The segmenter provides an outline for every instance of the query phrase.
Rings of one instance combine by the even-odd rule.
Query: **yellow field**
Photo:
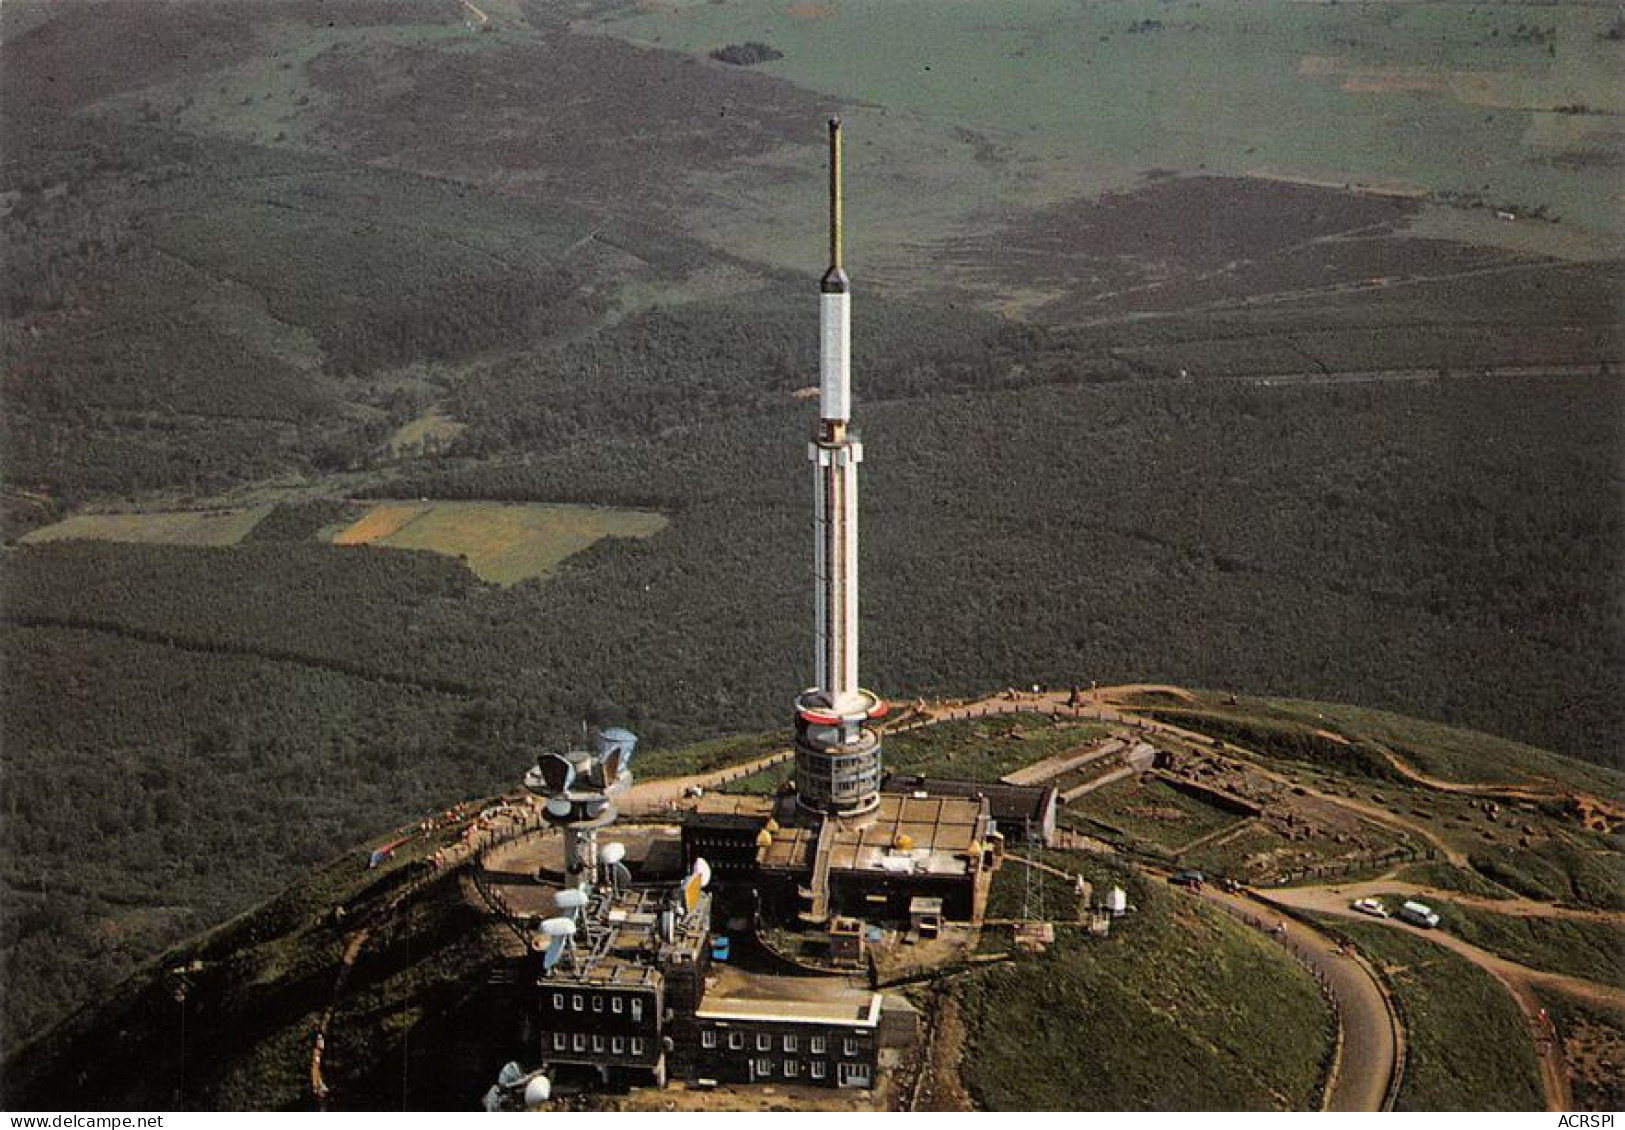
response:
[[[237,544],[271,511],[271,505],[259,507],[165,512],[90,514],[75,515],[55,524],[32,531],[19,540],[24,543],[33,544],[62,540],[97,540],[119,542],[224,546]]]
[[[374,507],[354,523],[334,536],[333,542],[340,545],[369,544],[391,536],[427,509],[426,504],[386,503]]]
[[[667,525],[667,518],[650,512],[545,504],[515,504],[476,502],[390,503],[379,504],[333,539],[338,545],[368,544],[393,548],[424,550],[460,558],[480,579],[505,586],[550,573],[559,563],[606,537],[649,537]]]

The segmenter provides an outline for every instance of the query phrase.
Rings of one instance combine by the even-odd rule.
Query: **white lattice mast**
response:
[[[840,119],[829,121],[829,266],[820,283],[820,421],[809,454],[815,469],[815,685],[803,692],[797,704],[797,791],[803,806],[846,815],[871,810],[878,802],[881,756],[879,739],[863,723],[884,713],[884,703],[858,684],[858,469],[864,449],[849,430],[851,407],[850,340],[850,284],[843,265],[843,211]]]

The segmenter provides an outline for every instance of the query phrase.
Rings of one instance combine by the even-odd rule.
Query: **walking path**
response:
[[[623,815],[650,815],[691,806],[689,792],[694,789],[709,790],[732,781],[787,762],[793,757],[793,749],[783,749],[747,762],[727,766],[707,772],[680,777],[636,781],[616,803]]]

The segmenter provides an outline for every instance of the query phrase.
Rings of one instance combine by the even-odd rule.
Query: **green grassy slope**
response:
[[[969,1035],[959,1069],[971,1094],[987,1109],[1313,1109],[1323,1056],[1329,1053],[1332,1017],[1312,981],[1278,947],[1225,916],[1151,884],[1103,872],[1092,880],[1125,883],[1138,910],[1102,941],[1064,927],[1049,952],[967,975],[955,984]]]
[[[1625,926],[1610,921],[1513,916],[1435,899],[1429,903],[1440,913],[1443,927],[1464,940],[1532,968],[1555,972],[1625,988]]]
[[[1359,948],[1382,964],[1398,998],[1408,1038],[1406,1072],[1399,1098],[1399,1109],[1422,1111],[1479,1110],[1541,1110],[1544,1103],[1533,1049],[1518,1009],[1497,982],[1464,959],[1424,940],[1381,926],[1340,922],[1337,927],[1352,937]]]

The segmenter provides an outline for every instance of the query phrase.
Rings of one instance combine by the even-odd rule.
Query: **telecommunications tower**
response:
[[[832,815],[859,815],[878,806],[882,756],[879,735],[864,724],[885,714],[885,702],[858,686],[857,468],[862,459],[862,445],[850,432],[850,287],[842,262],[841,122],[833,117],[829,122],[829,266],[821,281],[820,420],[808,453],[815,469],[815,576],[816,684],[801,693],[796,705],[796,785],[798,801],[805,808]]]

